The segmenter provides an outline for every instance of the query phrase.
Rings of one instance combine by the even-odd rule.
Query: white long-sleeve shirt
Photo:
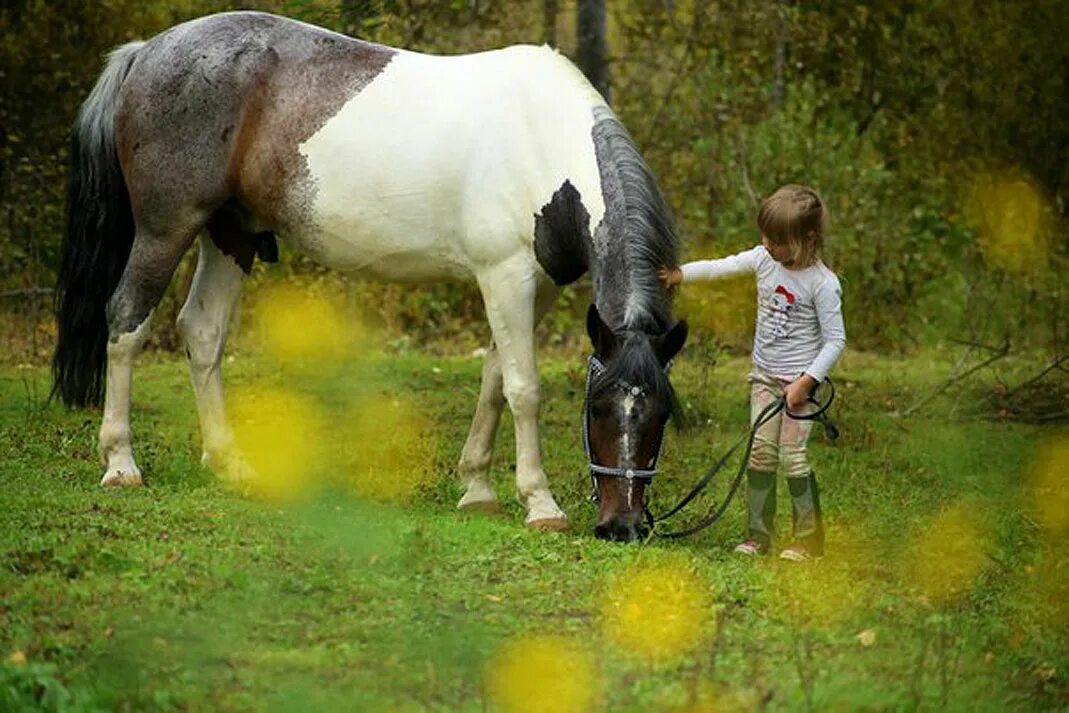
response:
[[[757,285],[757,318],[752,357],[754,365],[763,371],[777,377],[792,380],[805,373],[820,381],[826,377],[845,347],[846,338],[841,309],[841,287],[837,276],[821,262],[807,268],[796,270],[786,268],[774,260],[763,246],[759,245],[751,249],[725,258],[690,262],[680,267],[684,282],[718,279],[748,273],[755,274]]]

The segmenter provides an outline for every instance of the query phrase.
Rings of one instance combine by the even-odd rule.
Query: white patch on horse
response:
[[[634,467],[634,459],[631,452],[631,439],[630,418],[635,409],[636,398],[638,393],[637,387],[633,387],[627,391],[621,403],[621,412],[620,463],[620,467],[627,469]],[[628,477],[627,482],[627,507],[632,510],[633,481]]]
[[[470,277],[532,249],[534,217],[566,179],[576,186],[590,215],[590,231],[601,219],[605,210],[591,135],[594,106],[604,104],[571,63],[548,47],[519,46],[471,55],[435,56],[399,51],[382,72],[300,147],[316,190],[313,202],[314,233],[291,237],[299,247],[326,265],[392,280],[418,281]],[[564,85],[577,91],[559,91]]]

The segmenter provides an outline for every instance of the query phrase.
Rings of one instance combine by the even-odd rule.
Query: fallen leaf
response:
[[[26,664],[27,660],[26,656],[22,650],[16,650],[7,659],[6,663],[17,666]]]
[[[875,643],[876,639],[876,633],[874,629],[866,629],[857,634],[855,637],[862,646],[869,647]]]
[[[1044,664],[1037,668],[1035,672],[1037,677],[1044,682],[1049,682],[1056,676],[1056,668],[1052,665],[1048,665]]]

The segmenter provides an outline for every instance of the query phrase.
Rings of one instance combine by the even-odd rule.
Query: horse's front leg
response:
[[[225,416],[221,365],[231,314],[240,294],[244,273],[234,260],[221,252],[207,236],[201,238],[197,269],[186,301],[177,319],[177,327],[186,344],[191,377],[200,423],[203,448],[202,464],[235,480],[240,480],[250,475],[249,468],[237,453],[232,433]]]
[[[502,412],[506,402],[503,391],[502,371],[496,345],[491,341],[484,363],[478,404],[458,466],[458,473],[466,490],[457,507],[467,511],[486,512],[496,512],[501,509],[489,479],[493,448]],[[560,288],[550,283],[538,287],[535,303],[535,325],[544,316],[560,293]]]
[[[537,276],[530,258],[518,256],[480,274],[478,278],[494,340],[501,372],[503,394],[513,414],[516,440],[516,481],[519,497],[527,509],[526,523],[535,528],[558,530],[567,528],[567,518],[552,496],[542,464],[538,428],[540,405],[540,386],[534,351],[534,328],[537,320],[536,315]]]

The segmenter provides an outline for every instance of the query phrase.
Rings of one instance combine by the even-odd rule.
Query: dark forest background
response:
[[[843,279],[851,347],[896,353],[953,341],[988,349],[1002,344],[1057,359],[1067,348],[1066,279],[1069,256],[1069,13],[1061,0],[989,3],[976,0],[938,0],[855,3],[826,1],[554,0],[348,0],[263,0],[241,3],[218,0],[6,0],[0,10],[0,310],[7,358],[38,361],[51,350],[50,299],[62,233],[69,127],[111,48],[202,14],[239,7],[277,12],[379,42],[435,53],[471,52],[514,43],[549,43],[577,61],[609,97],[661,181],[685,241],[685,258],[723,255],[754,245],[756,201],[785,182],[816,185],[831,209],[829,261]],[[265,280],[325,281],[371,309],[394,341],[443,349],[476,345],[486,338],[478,294],[471,286],[443,285],[420,288],[373,285],[332,275],[291,254],[278,266],[257,268],[251,287]],[[696,327],[697,343],[743,349],[749,341],[753,286],[728,284],[683,293],[678,310]],[[543,341],[568,343],[581,337],[586,297],[583,286],[568,292],[542,332]],[[190,255],[154,323],[156,346],[177,347],[171,324],[193,270]]]

